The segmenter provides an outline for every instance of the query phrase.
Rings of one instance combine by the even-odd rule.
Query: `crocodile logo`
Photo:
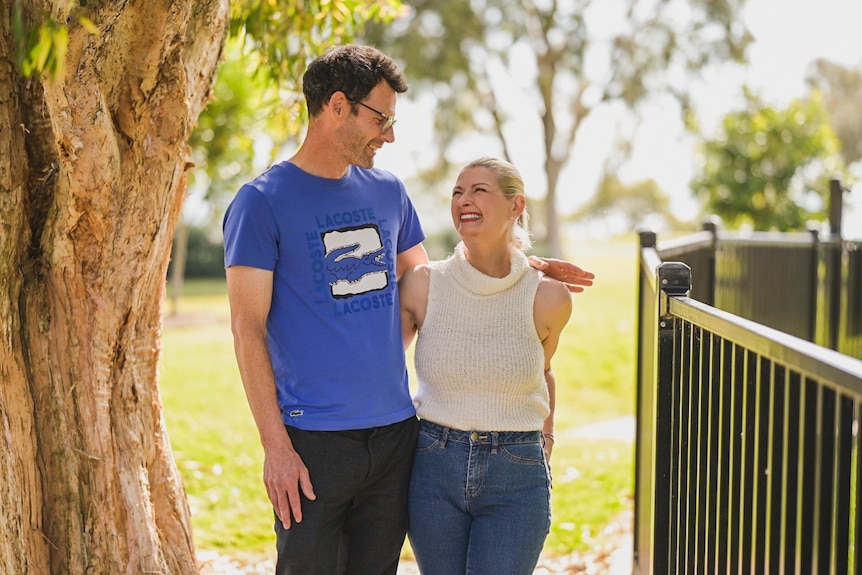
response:
[[[334,282],[345,280],[349,282],[355,282],[365,276],[369,271],[386,269],[385,250],[381,247],[372,252],[358,256],[354,255],[360,247],[359,242],[351,245],[335,249],[327,253],[325,259],[327,269]]]
[[[388,263],[385,249],[381,240],[379,229],[376,225],[331,231],[321,235],[325,249],[325,264],[329,277],[329,284],[332,295],[338,298],[349,297],[386,288],[389,284]]]

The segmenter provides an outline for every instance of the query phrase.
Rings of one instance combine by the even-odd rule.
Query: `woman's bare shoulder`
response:
[[[563,282],[552,278],[544,274],[538,287],[537,297],[547,299],[551,302],[562,303],[571,302],[571,293]]]
[[[571,293],[564,283],[545,275],[541,280],[538,287],[535,300],[535,307],[536,311],[543,315],[557,317],[564,316],[567,320],[572,308],[572,298]]]

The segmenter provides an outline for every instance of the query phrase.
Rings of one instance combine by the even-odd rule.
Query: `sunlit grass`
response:
[[[228,319],[229,311],[223,282],[188,282],[175,317],[166,317],[163,335],[160,383],[168,431],[190,504],[196,547],[231,554],[274,553],[273,516],[262,482],[262,451],[236,367]],[[634,370],[635,240],[620,245],[602,244],[581,247],[570,259],[597,275],[595,286],[573,298],[573,314],[553,363],[557,381],[556,441],[552,463],[554,476],[552,532],[546,543],[545,554],[556,555],[587,548],[595,535],[631,502],[633,445],[625,441],[572,437],[571,430],[584,424],[634,414]]]
[[[552,498],[552,528],[543,552],[550,556],[566,554],[572,551],[585,549],[610,521],[625,508],[631,505],[632,482],[633,445],[629,442],[600,439],[591,440],[577,439],[578,444],[556,447],[552,459],[553,485]]]
[[[630,243],[585,245],[571,256],[572,261],[597,275],[594,285],[583,293],[573,295],[573,312],[553,361],[557,393],[555,445],[551,462],[554,476],[552,529],[545,546],[545,553],[553,555],[585,550],[601,530],[631,503],[633,488],[633,443],[597,438],[571,437],[574,428],[599,421],[634,415],[635,283],[635,243]]]
[[[258,552],[272,549],[271,523],[272,512],[262,485],[262,450],[240,381],[233,352],[231,335],[227,323],[205,323],[181,327],[167,327],[164,332],[162,346],[161,389],[168,429],[177,463],[187,491],[196,543],[199,548],[224,551],[245,550]]]

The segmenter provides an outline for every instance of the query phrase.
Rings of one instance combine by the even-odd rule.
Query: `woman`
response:
[[[456,575],[460,574],[527,575],[533,573],[550,526],[550,458],[553,441],[555,380],[550,365],[562,330],[571,315],[571,296],[565,285],[530,267],[524,252],[530,245],[523,181],[513,165],[495,158],[481,158],[462,168],[452,193],[451,214],[461,240],[450,259],[409,268],[398,281],[405,348],[419,331],[414,355],[419,385],[414,401],[421,423],[409,493],[409,537],[422,575]]]

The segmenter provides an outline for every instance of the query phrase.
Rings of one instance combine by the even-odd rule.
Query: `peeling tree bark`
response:
[[[94,2],[71,13],[57,12],[56,3],[23,0],[25,15],[32,23],[54,5],[54,18],[69,25],[69,44],[63,77],[47,80],[21,78],[16,70],[11,18],[13,1],[0,4],[0,338],[0,523],[0,572],[13,574],[154,573],[197,573],[188,508],[162,419],[157,374],[165,277],[173,232],[183,199],[187,138],[210,93],[227,30],[228,0],[139,0]],[[96,24],[100,34],[94,36],[76,24],[82,15]]]

